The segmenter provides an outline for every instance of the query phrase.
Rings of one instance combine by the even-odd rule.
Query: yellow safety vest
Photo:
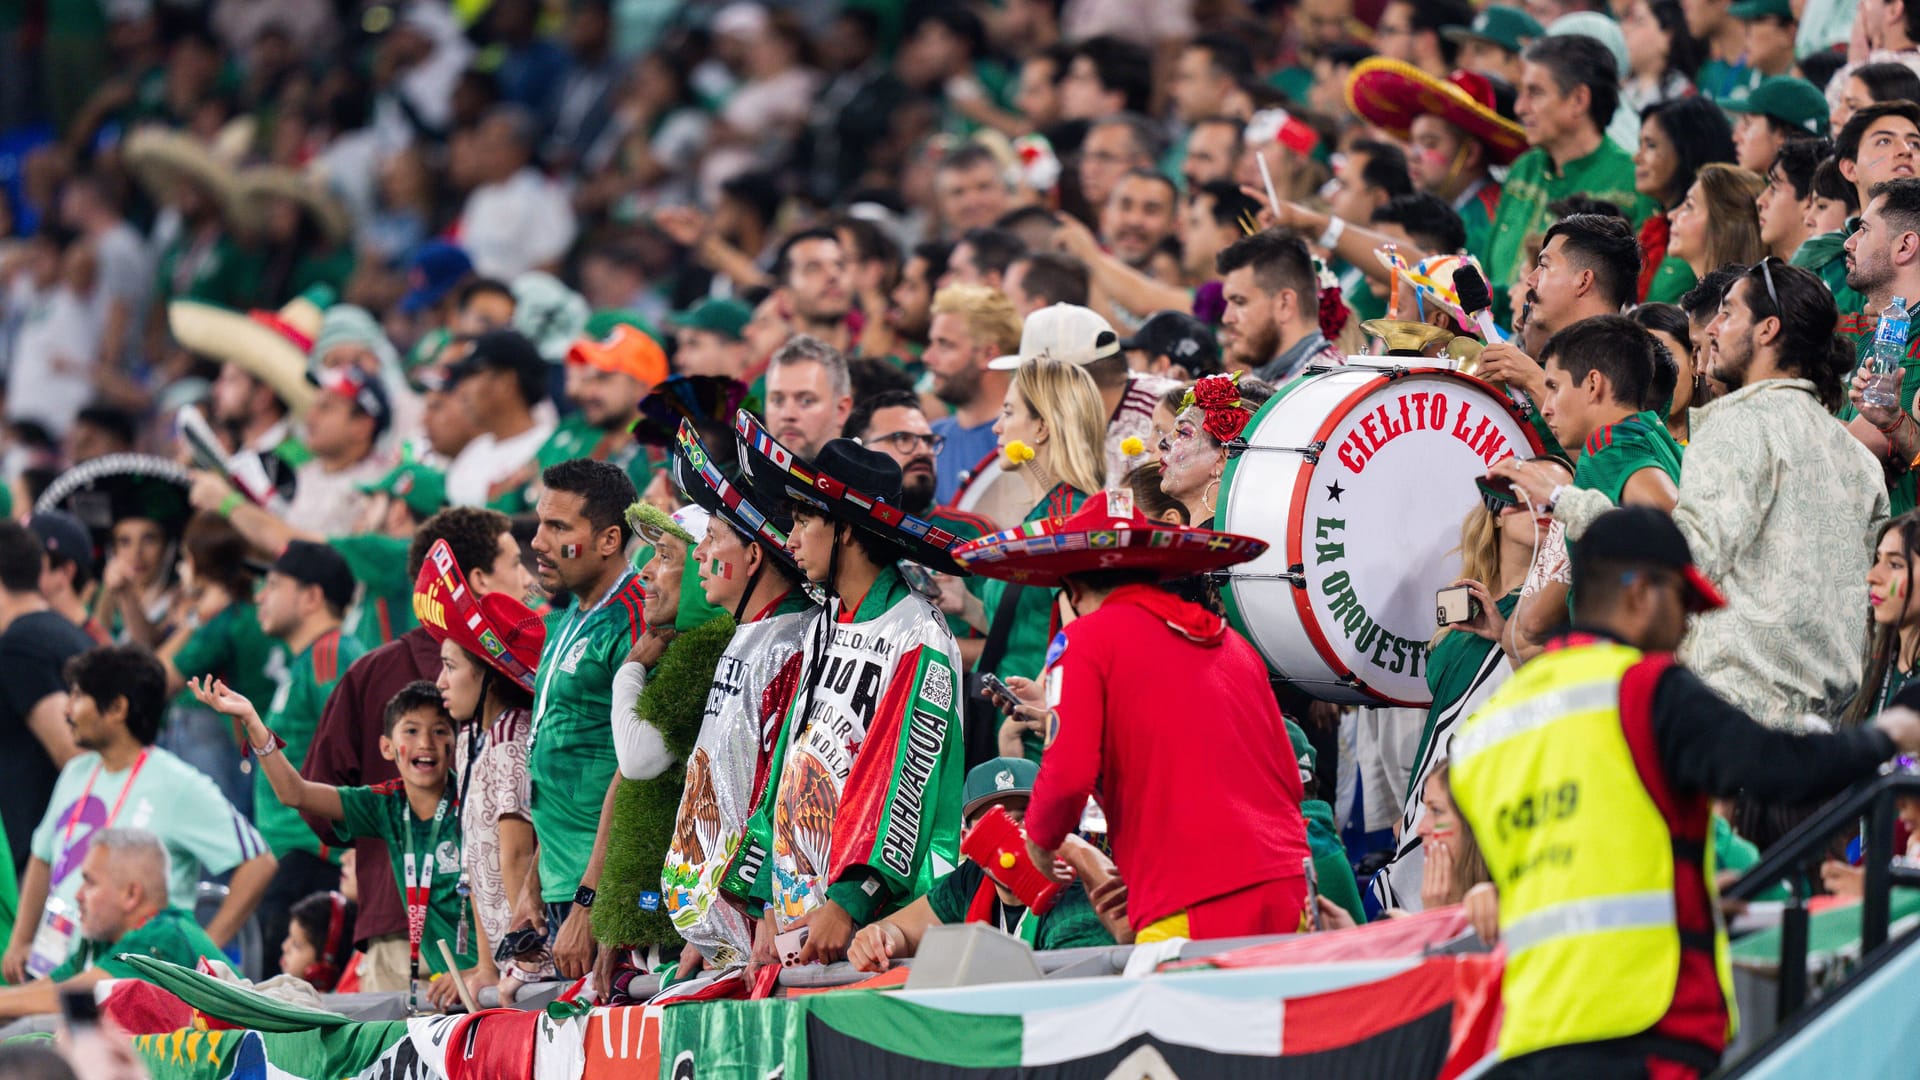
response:
[[[1503,1059],[1555,1047],[1627,1037],[1646,1031],[1664,1016],[1674,1000],[1682,949],[1676,920],[1674,836],[1637,771],[1620,719],[1619,692],[1622,677],[1643,655],[1624,644],[1601,643],[1554,649],[1523,665],[1458,732],[1449,751],[1452,794],[1476,838],[1499,893],[1501,936],[1508,950],[1502,989],[1504,1014],[1497,1050]],[[1715,957],[1730,1020],[1733,1015],[1731,969],[1715,903]],[[1703,862],[1709,898],[1715,900],[1711,829]]]

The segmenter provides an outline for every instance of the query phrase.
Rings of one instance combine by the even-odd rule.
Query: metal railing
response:
[[[1805,1005],[1807,996],[1810,917],[1807,905],[1811,890],[1805,869],[1809,861],[1817,859],[1833,835],[1852,830],[1860,819],[1866,821],[1862,846],[1863,892],[1861,906],[1861,963],[1889,940],[1891,892],[1895,885],[1920,886],[1920,868],[1894,864],[1893,843],[1897,796],[1920,797],[1920,775],[1893,772],[1848,790],[1822,807],[1775,843],[1763,859],[1722,892],[1723,899],[1750,900],[1777,883],[1786,883],[1790,895],[1782,912],[1778,1018],[1783,1024]]]

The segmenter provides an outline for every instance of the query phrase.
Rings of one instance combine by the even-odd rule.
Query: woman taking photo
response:
[[[1638,293],[1645,302],[1672,302],[1694,285],[1697,274],[1683,261],[1670,256],[1670,216],[1687,195],[1703,165],[1734,160],[1732,129],[1724,113],[1710,99],[1687,97],[1655,104],[1646,110],[1641,123],[1639,148],[1634,156],[1635,190],[1654,200],[1662,209],[1644,222],[1638,238],[1644,255]]]
[[[1670,433],[1683,447],[1688,442],[1690,431],[1689,410],[1704,404],[1704,375],[1697,367],[1691,346],[1691,324],[1685,312],[1676,305],[1667,303],[1646,303],[1629,311],[1629,317],[1650,332],[1657,342],[1666,348],[1673,361],[1673,383],[1668,387],[1658,373],[1650,390],[1653,397],[1666,402],[1666,422]],[[1657,400],[1653,407],[1660,408]]]
[[[1022,524],[1071,516],[1090,495],[1105,488],[1105,411],[1093,378],[1076,364],[1039,356],[1021,363],[1010,382],[999,420],[994,425],[1001,470],[1019,474],[1033,503]],[[948,614],[961,616],[972,629],[987,636],[974,671],[994,674],[1005,680],[1034,678],[1040,673],[1054,629],[1055,590],[1023,586],[990,579],[980,582],[977,595],[964,589],[944,590],[941,608]],[[1026,756],[1038,762],[1041,743],[1037,727],[1011,718],[1006,726],[1018,728]],[[1002,730],[1003,752],[1013,733]]]
[[[1711,269],[1730,264],[1750,266],[1768,254],[1761,236],[1756,201],[1767,185],[1761,176],[1737,166],[1718,162],[1702,166],[1679,207],[1672,212],[1670,225],[1669,262],[1676,257],[1686,263],[1685,283],[1688,289]]]

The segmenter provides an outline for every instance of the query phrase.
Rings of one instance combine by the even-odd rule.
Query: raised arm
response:
[[[265,724],[250,701],[218,679],[209,677],[190,681],[188,686],[202,703],[220,714],[240,719],[245,727],[248,741],[277,799],[290,808],[320,815],[332,820],[344,820],[344,809],[337,787],[305,780],[279,751],[284,745]]]

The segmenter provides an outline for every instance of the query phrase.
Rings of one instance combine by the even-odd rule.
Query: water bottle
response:
[[[1876,329],[1871,360],[1870,378],[1862,392],[1863,412],[1869,409],[1897,414],[1901,408],[1902,367],[1908,340],[1910,317],[1905,298],[1896,296],[1880,316]]]

